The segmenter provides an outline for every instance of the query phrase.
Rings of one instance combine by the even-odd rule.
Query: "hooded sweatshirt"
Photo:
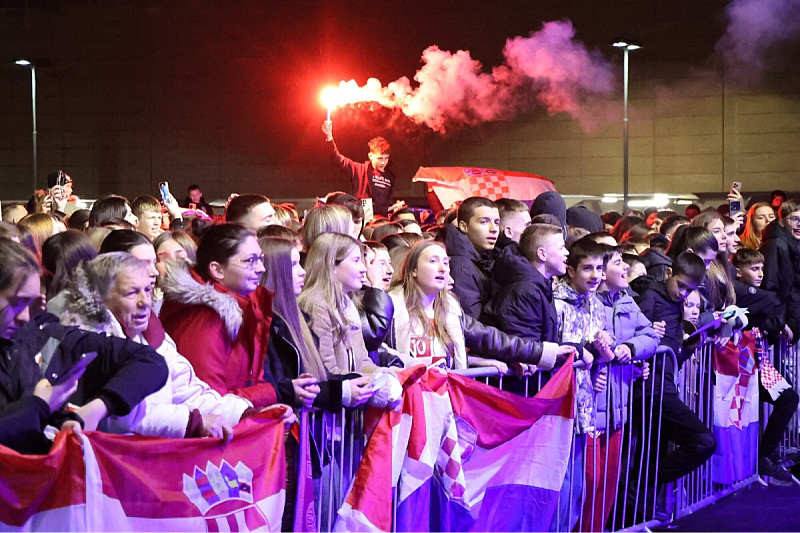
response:
[[[491,278],[491,273],[495,255],[494,250],[483,253],[478,252],[465,234],[453,225],[449,224],[442,229],[443,240],[450,260],[450,273],[454,281],[453,291],[457,297],[464,312],[474,318],[480,318],[482,308],[493,296],[495,287]]]

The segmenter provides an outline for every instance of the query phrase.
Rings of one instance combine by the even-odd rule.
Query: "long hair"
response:
[[[765,202],[757,202],[751,206],[747,213],[745,228],[741,236],[741,245],[746,248],[758,250],[761,244],[761,234],[755,231],[754,220],[758,209],[766,207],[772,211],[772,206]]]
[[[293,341],[299,352],[303,367],[320,381],[328,377],[307,323],[301,316],[294,289],[292,273],[291,252],[295,247],[292,241],[285,239],[273,237],[262,237],[258,241],[264,255],[264,265],[266,269],[262,275],[260,283],[273,293],[272,304],[274,314],[280,316],[287,324]]]
[[[68,230],[52,236],[44,242],[42,250],[42,263],[45,270],[51,277],[47,285],[47,299],[52,298],[66,287],[75,268],[81,263],[92,260],[98,255],[86,233],[76,230]]]
[[[41,252],[43,244],[47,239],[56,233],[55,221],[51,215],[47,213],[34,213],[24,217],[19,221],[18,225],[28,228],[31,232],[38,256],[41,257]]]
[[[414,276],[423,252],[432,246],[438,246],[447,252],[443,244],[435,241],[421,241],[411,248],[401,264],[397,278],[393,279],[390,291],[398,288],[402,290],[403,295],[410,319],[420,324],[426,336],[431,336],[439,341],[452,359],[455,354],[455,343],[454,338],[447,326],[447,319],[450,309],[450,296],[447,290],[443,289],[435,296],[433,305],[434,315],[434,321],[432,325],[423,306],[422,299],[423,293]]]
[[[716,310],[720,310],[729,305],[735,304],[736,300],[733,284],[733,279],[729,276],[726,266],[728,255],[727,250],[718,250],[717,258],[711,265],[708,270],[706,280],[706,288],[709,298]],[[710,225],[719,220],[724,225],[724,221],[721,215],[716,212],[702,212],[693,219],[691,223],[691,227],[703,227],[710,231]]]
[[[324,205],[313,209],[309,211],[304,221],[302,233],[302,237],[304,249],[308,252],[317,238],[324,233],[336,233],[349,235],[352,230],[353,222],[351,214],[345,207],[337,205]]]
[[[334,274],[335,268],[355,249],[361,249],[361,243],[348,235],[337,233],[323,233],[316,238],[308,253],[305,266],[307,274],[305,286],[298,300],[299,307],[305,312],[310,313],[315,303],[321,302],[327,306],[334,321],[334,337],[337,343],[343,341],[347,334],[350,324],[346,316],[346,310],[355,295],[346,293],[343,287]]]
[[[209,267],[212,262],[226,264],[237,252],[246,239],[253,236],[245,227],[238,224],[227,223],[212,226],[207,229],[201,239],[196,252],[196,272],[206,280],[210,280]]]
[[[170,231],[164,231],[153,240],[153,245],[157,255],[160,246],[169,240],[174,240],[186,253],[189,261],[193,266],[196,260],[197,245],[193,239],[185,232],[181,230],[174,230]]]

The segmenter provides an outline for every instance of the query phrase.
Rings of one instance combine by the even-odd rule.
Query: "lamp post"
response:
[[[629,52],[641,48],[640,46],[623,41],[618,41],[612,44],[614,47],[623,49],[623,74],[624,96],[624,110],[623,123],[624,127],[623,136],[623,214],[628,214],[629,196],[629,130],[628,107],[629,65]]]
[[[31,75],[31,87],[32,109],[32,123],[33,127],[32,136],[33,160],[33,191],[36,190],[38,181],[37,176],[37,169],[38,165],[37,156],[37,133],[36,110],[36,74],[34,65],[31,61],[24,59],[20,59],[14,62],[18,65],[30,67]]]

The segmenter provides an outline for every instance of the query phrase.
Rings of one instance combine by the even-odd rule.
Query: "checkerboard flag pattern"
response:
[[[467,174],[467,170],[480,172],[469,175],[468,180],[470,192],[472,196],[478,196],[488,198],[495,201],[501,198],[509,198],[511,192],[509,184],[504,175],[495,172],[495,171],[484,169],[465,169],[465,174]]]

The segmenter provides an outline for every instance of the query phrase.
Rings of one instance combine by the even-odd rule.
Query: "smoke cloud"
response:
[[[587,128],[591,128],[595,122],[586,105],[591,101],[609,94],[615,89],[613,66],[598,52],[589,52],[583,44],[575,40],[575,31],[570,21],[546,22],[542,29],[528,36],[508,39],[503,50],[505,62],[486,72],[480,62],[463,49],[454,53],[431,46],[422,53],[423,65],[414,77],[414,84],[405,76],[384,86],[376,79],[370,78],[364,86],[358,86],[354,80],[340,83],[337,104],[342,105],[374,101],[388,108],[397,108],[417,124],[423,124],[442,134],[454,126],[467,126],[489,121],[509,120],[519,113],[543,105],[550,114],[567,112]]]
[[[782,46],[796,40],[800,31],[800,0],[735,0],[726,7],[726,32],[716,45],[716,52],[722,59],[726,72],[733,79],[745,85],[752,85],[759,82],[771,68],[778,66],[785,56],[775,51]]]

